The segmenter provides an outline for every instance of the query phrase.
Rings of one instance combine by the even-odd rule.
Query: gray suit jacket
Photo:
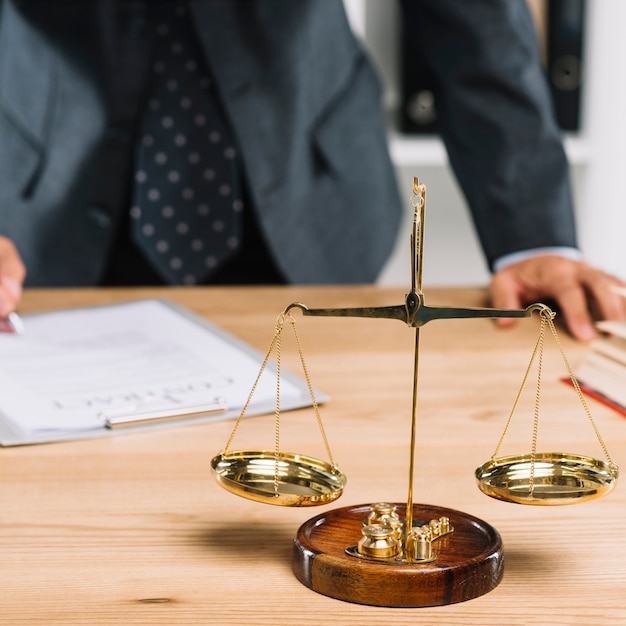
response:
[[[387,150],[378,81],[359,43],[351,33],[340,0],[191,0],[190,4],[202,47],[239,143],[253,205],[276,260],[290,281],[328,283],[367,282],[374,280],[393,246],[402,208]],[[145,35],[146,3],[110,0],[5,0],[0,23],[0,231],[14,240],[28,267],[27,285],[87,285],[98,283],[118,225],[128,207],[133,129],[150,60],[151,41]],[[575,245],[567,169],[556,127],[548,111],[547,94],[528,35],[533,27],[521,0],[473,0],[471,11],[466,0],[418,0],[406,3],[407,15],[437,74],[442,122],[452,162],[468,198],[489,262],[504,253],[544,245]]]

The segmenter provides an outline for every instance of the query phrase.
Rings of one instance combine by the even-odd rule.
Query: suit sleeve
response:
[[[469,205],[490,268],[500,256],[539,247],[577,246],[568,165],[539,55],[534,25],[525,0],[402,0],[403,18],[408,37],[433,75],[439,128],[453,169]]]

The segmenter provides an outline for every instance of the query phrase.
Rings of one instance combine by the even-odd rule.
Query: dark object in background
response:
[[[411,134],[437,134],[437,113],[435,103],[432,74],[424,64],[421,56],[403,28],[401,40],[400,62],[400,106],[398,124],[400,132]]]
[[[586,0],[544,0],[543,7],[540,2],[535,4],[534,18],[545,22],[538,25],[538,34],[546,40],[540,42],[540,47],[545,56],[546,73],[558,123],[562,130],[575,131],[580,130],[580,116],[583,76],[583,56],[585,9]],[[426,135],[437,133],[437,115],[432,76],[409,37],[403,34],[401,38],[400,63],[400,108],[398,118],[398,128],[402,133]]]
[[[547,64],[546,68],[558,123],[561,129],[569,131],[579,130],[583,75],[583,52],[585,0],[549,0],[547,15],[547,37],[546,48]]]

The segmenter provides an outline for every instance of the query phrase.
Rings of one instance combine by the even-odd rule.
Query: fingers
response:
[[[6,237],[0,236],[0,318],[6,318],[9,314],[15,310],[21,298],[22,292],[22,286],[26,273],[25,267],[13,243]]]
[[[507,272],[499,272],[494,275],[489,287],[489,295],[492,306],[499,309],[519,309],[524,307],[517,285],[514,274]],[[509,327],[515,324],[517,320],[513,318],[497,318],[496,323],[499,327],[504,328]]]
[[[578,339],[587,341],[592,339],[597,335],[593,322],[594,315],[602,319],[626,320],[626,298],[618,294],[615,288],[625,286],[622,281],[585,263],[556,256],[547,255],[532,258],[509,266],[494,275],[490,285],[489,291],[493,306],[499,308],[520,308],[529,304],[549,300],[555,301],[570,333]],[[499,326],[510,326],[514,320],[501,320]]]
[[[626,319],[626,302],[616,292],[614,288],[622,283],[618,279],[585,263],[571,261],[566,265],[562,266],[558,275],[554,277],[554,281],[551,285],[551,295],[557,303],[565,319],[566,325],[574,337],[583,340],[589,340],[595,338],[597,334],[594,324],[594,318],[620,320]]]
[[[626,320],[626,284],[622,281],[613,276],[597,271],[592,271],[585,281],[589,296],[595,307],[595,313],[600,319],[615,320]]]
[[[574,337],[580,340],[587,341],[594,339],[597,335],[590,312],[589,305],[585,289],[578,283],[572,283],[565,286],[556,286],[555,292],[552,296],[558,305],[561,313],[565,319],[565,323],[568,329]]]

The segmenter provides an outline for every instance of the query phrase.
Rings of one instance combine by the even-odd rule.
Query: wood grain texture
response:
[[[331,397],[320,409],[334,458],[349,480],[341,500],[319,510],[265,506],[234,496],[214,483],[210,459],[223,448],[234,425],[228,421],[141,433],[126,432],[105,439],[0,449],[0,624],[9,626],[70,624],[131,625],[315,626],[329,623],[346,626],[380,623],[460,626],[597,625],[626,623],[624,584],[626,577],[626,495],[620,483],[607,498],[566,507],[529,507],[496,501],[483,495],[474,484],[474,469],[491,457],[513,404],[538,334],[538,319],[520,320],[511,330],[499,330],[488,320],[433,321],[422,328],[414,501],[463,511],[493,525],[502,538],[506,572],[495,590],[467,602],[429,608],[383,608],[343,602],[312,591],[296,579],[292,570],[292,546],[298,528],[318,512],[378,501],[406,502],[414,332],[399,321],[296,318],[312,382]],[[20,312],[107,303],[154,296],[172,298],[266,353],[279,312],[296,299],[314,307],[394,305],[403,302],[405,290],[364,287],[289,287],[267,288],[220,288],[28,290]],[[546,338],[538,448],[603,456],[573,390],[559,381],[565,371],[557,348]],[[283,414],[283,449],[326,458],[311,409]],[[626,468],[626,419],[592,400],[591,411],[616,463]],[[526,453],[530,447],[534,397],[522,400],[501,454]],[[233,443],[238,449],[273,447],[273,416],[246,419]],[[483,289],[441,290],[426,290],[427,305],[482,306],[486,301]],[[583,357],[586,347],[560,334],[572,366]],[[297,350],[284,342],[283,365],[299,373]]]
[[[361,527],[369,512],[369,504],[334,509],[313,518],[302,525],[296,534],[293,565],[295,576],[305,585],[317,592],[338,599],[361,604],[389,607],[421,607],[438,606],[467,601],[493,590],[501,580],[503,571],[502,541],[497,531],[483,521],[459,511],[442,507],[419,505],[413,505],[414,527],[445,516],[449,518],[454,531],[434,541],[433,550],[437,556],[434,562],[426,564],[382,562],[362,559],[346,554],[345,550],[356,544],[361,535]],[[397,505],[397,513],[404,519],[407,506]]]

